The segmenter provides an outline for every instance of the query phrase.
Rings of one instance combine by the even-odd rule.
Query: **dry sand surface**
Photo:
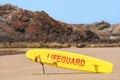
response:
[[[113,71],[111,74],[105,74],[89,73],[77,71],[64,69],[59,68],[46,65],[45,64],[46,73],[44,76],[42,73],[42,68],[40,64],[38,63],[34,63],[30,61],[26,58],[24,54],[15,55],[1,56],[0,57],[0,80],[120,80],[120,48],[66,48],[62,49],[58,49],[56,50],[67,51],[78,53],[84,54],[85,55],[94,57],[102,59],[113,63],[114,64]]]

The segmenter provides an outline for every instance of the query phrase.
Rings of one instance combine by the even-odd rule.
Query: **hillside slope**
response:
[[[35,12],[21,9],[17,7],[10,4],[5,4],[7,5],[1,5],[0,8],[0,42],[11,42],[9,43],[16,42],[40,42],[45,43],[49,42],[66,43],[76,43],[87,42],[91,42],[91,43],[99,41],[99,36],[95,33],[90,30],[78,29],[74,29],[78,27],[75,26],[74,28],[73,25],[58,21],[50,17],[47,13],[43,11],[39,12],[37,11]]]

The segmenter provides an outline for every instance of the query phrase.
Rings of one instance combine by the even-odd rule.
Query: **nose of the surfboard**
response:
[[[26,55],[26,57],[30,60],[34,62],[37,62],[37,58],[35,54],[36,52],[33,50],[28,50],[25,55]]]
[[[34,58],[31,53],[31,50],[28,50],[25,55],[26,55],[27,58],[31,60],[35,59]]]
[[[29,50],[28,52],[27,50],[26,54],[25,54],[27,58],[30,58]]]

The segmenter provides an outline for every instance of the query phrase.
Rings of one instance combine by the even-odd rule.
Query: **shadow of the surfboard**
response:
[[[65,75],[70,74],[97,74],[99,73],[87,72],[72,72],[68,73],[44,73],[46,74],[38,73],[39,74],[35,73],[37,74],[31,74],[34,75],[58,75],[67,74]]]

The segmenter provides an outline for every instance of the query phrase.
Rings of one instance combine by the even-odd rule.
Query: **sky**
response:
[[[42,10],[49,14],[49,16],[50,16],[55,19],[60,21],[72,24],[90,24],[95,22],[106,21],[112,24],[115,24],[120,23],[120,0],[0,0],[0,4],[7,4],[9,3],[24,9],[34,11],[40,11]]]

